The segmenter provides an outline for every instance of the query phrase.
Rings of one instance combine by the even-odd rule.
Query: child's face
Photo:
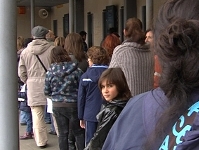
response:
[[[106,101],[110,101],[114,99],[118,94],[118,91],[115,84],[109,83],[108,84],[107,80],[104,80],[101,85],[102,89],[101,90],[102,94]]]
[[[89,58],[88,57],[88,61],[87,59],[89,66],[90,68],[93,64],[92,60]]]

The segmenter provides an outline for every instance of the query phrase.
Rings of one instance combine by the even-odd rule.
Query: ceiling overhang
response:
[[[34,0],[34,3],[35,7],[51,7],[67,3],[70,1],[68,0]],[[31,2],[30,1],[32,0],[17,0],[17,5],[18,7],[23,6],[30,6]]]

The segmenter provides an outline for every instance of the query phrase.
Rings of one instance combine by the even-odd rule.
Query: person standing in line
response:
[[[154,88],[160,87],[159,86],[159,82],[161,75],[161,69],[160,64],[158,59],[158,55],[157,57],[156,53],[154,49],[154,55],[155,53],[154,58],[154,64],[155,62],[154,69]],[[145,42],[150,45],[150,49],[152,49],[153,43],[153,39],[154,39],[153,35],[153,31],[151,29],[147,29],[149,30],[146,30],[145,35],[146,33],[146,37]]]
[[[20,37],[17,37],[17,63],[19,63],[20,57],[20,55],[24,48],[24,38],[22,36],[18,36]],[[25,112],[22,110],[20,110],[19,117],[20,125],[26,125],[26,112]],[[18,77],[18,93],[21,89],[21,87],[22,87],[24,83],[20,80],[19,75]]]
[[[51,128],[49,132],[47,133],[51,134],[56,135],[55,129],[53,123],[53,118],[52,118],[50,113],[48,112],[47,111],[47,106],[46,104],[45,111],[45,123],[47,124],[51,124]],[[50,31],[46,34],[46,39],[51,45],[56,46],[54,45],[55,37],[54,32],[52,30],[48,30]]]
[[[111,129],[103,146],[102,150],[128,150],[132,149],[141,150],[199,150],[199,140],[198,136],[199,130],[199,75],[199,62],[198,64],[199,53],[199,1],[193,0],[167,0],[161,7],[159,11],[153,27],[154,39],[154,49],[158,56],[162,70],[159,87],[155,89],[139,95],[129,100],[128,104],[126,106]]]
[[[83,72],[87,72],[86,71],[88,67],[88,63],[87,60],[86,55],[83,49],[83,45],[82,36],[81,38],[80,34],[76,33],[70,33],[70,35],[69,33],[65,39],[64,48],[68,53],[72,60],[74,62],[78,64],[78,68],[80,68]],[[75,140],[74,136],[72,132],[69,132],[69,146],[71,150],[75,150],[76,148],[75,144]]]
[[[92,46],[94,47],[89,48],[87,52],[89,67],[85,73],[81,76],[78,92],[78,117],[80,120],[80,126],[85,129],[85,141],[86,145],[87,145],[93,136],[96,130],[97,126],[97,121],[96,116],[99,112],[102,104],[103,103],[103,99],[101,95],[101,93],[98,87],[98,80],[103,71],[107,69],[108,67],[109,61],[109,57],[107,51],[101,47],[97,46]]]
[[[46,35],[46,40],[49,42],[53,45],[54,45],[55,37],[54,32],[50,30],[49,31]]]
[[[68,54],[66,50],[62,47],[61,46],[57,46],[52,50],[51,55],[51,65],[49,70],[46,74],[45,85],[44,92],[46,96],[50,96],[52,100],[53,104],[53,113],[55,117],[58,126],[59,138],[58,136],[59,142],[59,149],[62,150],[67,150],[70,148],[68,143],[69,125],[76,139],[76,142],[78,150],[83,150],[84,148],[84,131],[85,130],[80,127],[79,122],[77,111],[77,99],[79,82],[80,78],[83,73],[81,69],[78,68],[78,64],[71,61],[71,59]]]
[[[145,35],[143,31],[142,30],[142,23],[139,19],[135,18],[129,18],[126,22],[126,23],[124,31],[124,35],[126,39],[122,44],[118,46],[114,49],[113,53],[109,67],[110,68],[118,67],[122,69],[128,82],[129,87],[133,96],[134,96],[143,92],[145,92],[151,89],[153,89],[153,81],[154,67],[154,63],[153,52],[149,50],[149,45],[145,44]]]
[[[105,70],[100,77],[98,83],[98,85],[103,97],[107,102],[108,103],[103,104],[101,111],[98,113],[96,117],[98,121],[98,126],[93,138],[90,141],[88,145],[85,149],[86,150],[97,150],[102,149],[102,147],[107,136],[109,131],[116,120],[125,106],[128,101],[131,97],[131,93],[128,86],[126,79],[123,72],[120,68],[110,68],[106,70]]]
[[[85,53],[87,52],[88,48],[86,41],[85,43],[87,34],[85,31],[80,31],[79,34],[81,35],[83,42],[83,49]]]
[[[47,103],[47,101],[43,91],[44,87],[45,77],[46,72],[44,68],[49,68],[50,64],[50,52],[55,47],[51,45],[45,38],[46,34],[50,31],[49,30],[42,26],[37,26],[32,29],[31,33],[32,33],[33,40],[32,42],[28,44],[27,48],[24,49],[21,54],[18,69],[18,74],[20,78],[23,82],[27,84],[27,90],[28,104],[31,108],[33,122],[33,126],[34,138],[37,146],[41,148],[45,148],[47,145],[47,128],[44,119],[44,112],[45,106]],[[42,66],[42,62],[43,64],[45,66]],[[39,60],[40,58],[41,62]]]

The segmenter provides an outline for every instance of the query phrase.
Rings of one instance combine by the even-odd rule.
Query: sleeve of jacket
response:
[[[99,123],[96,131],[94,135],[94,136],[89,143],[90,144],[86,147],[90,150],[95,149],[101,149],[104,143],[109,131],[117,118],[118,117],[114,111],[108,111],[103,114],[102,121],[100,122]]]
[[[109,63],[109,68],[111,68],[120,67],[120,63],[118,61],[121,59],[123,59],[123,57],[120,57],[120,48],[118,47],[116,47],[113,52],[113,53],[110,64]]]
[[[52,73],[49,71],[47,71],[45,79],[44,92],[45,95],[47,96],[51,96],[52,95],[51,82]]]
[[[85,106],[86,100],[86,90],[84,85],[83,87],[83,78],[81,78],[80,81],[78,91],[78,118],[81,120],[83,120]]]
[[[24,57],[23,59],[23,54],[21,54],[20,57],[18,68],[18,76],[20,77],[21,81],[23,81],[25,84],[27,80],[27,70],[25,64]]]

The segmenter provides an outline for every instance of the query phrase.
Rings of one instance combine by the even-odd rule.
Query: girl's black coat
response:
[[[101,111],[99,112],[97,116],[96,116],[99,123],[98,122],[98,126],[93,138],[91,140],[88,145],[84,150],[101,150],[102,147],[107,136],[109,131],[119,115],[125,106],[127,102],[127,100],[116,100],[112,101],[107,103],[108,104],[103,104],[102,107]]]

